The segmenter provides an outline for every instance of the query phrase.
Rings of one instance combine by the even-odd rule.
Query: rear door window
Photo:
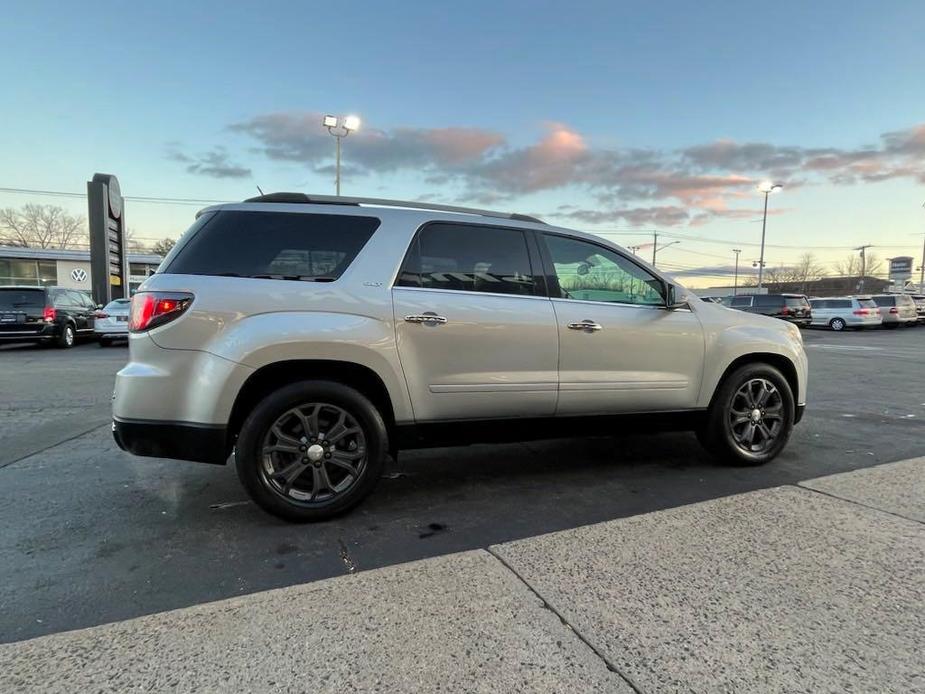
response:
[[[432,223],[421,229],[408,252],[396,285],[406,287],[521,295],[535,295],[539,292],[524,232],[518,229],[445,223]]]
[[[377,218],[346,215],[220,210],[206,221],[167,265],[164,272],[171,274],[189,274],[314,281],[334,281],[347,269],[381,223]]]

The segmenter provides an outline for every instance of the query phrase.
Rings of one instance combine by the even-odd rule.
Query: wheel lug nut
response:
[[[325,458],[327,459],[331,458],[331,454],[330,452],[326,452],[324,455]]]

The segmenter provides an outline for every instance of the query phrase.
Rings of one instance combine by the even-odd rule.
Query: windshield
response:
[[[858,299],[858,303],[861,307],[868,308],[877,308],[877,304],[872,300],[874,299],[866,298],[864,299]]]
[[[805,297],[785,297],[785,305],[790,308],[804,308],[810,305]]]
[[[117,311],[121,310],[126,311],[130,308],[130,299],[116,299],[107,304],[104,308],[104,310],[109,311]]]
[[[0,288],[0,310],[23,310],[27,308],[43,308],[45,304],[45,295],[43,289],[6,289]]]

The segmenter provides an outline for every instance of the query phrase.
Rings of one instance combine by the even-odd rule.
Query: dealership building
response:
[[[90,255],[89,251],[65,249],[43,249],[0,246],[0,286],[17,285],[24,286],[57,286],[88,291],[92,291],[92,281]],[[155,253],[128,253],[130,291],[134,291],[146,277],[153,273],[163,258]]]

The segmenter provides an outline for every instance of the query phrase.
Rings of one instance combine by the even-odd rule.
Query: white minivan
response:
[[[815,298],[810,300],[812,311],[811,326],[824,326],[836,331],[841,331],[847,328],[853,328],[857,329],[882,326],[882,318],[878,306],[871,297],[867,296]]]

